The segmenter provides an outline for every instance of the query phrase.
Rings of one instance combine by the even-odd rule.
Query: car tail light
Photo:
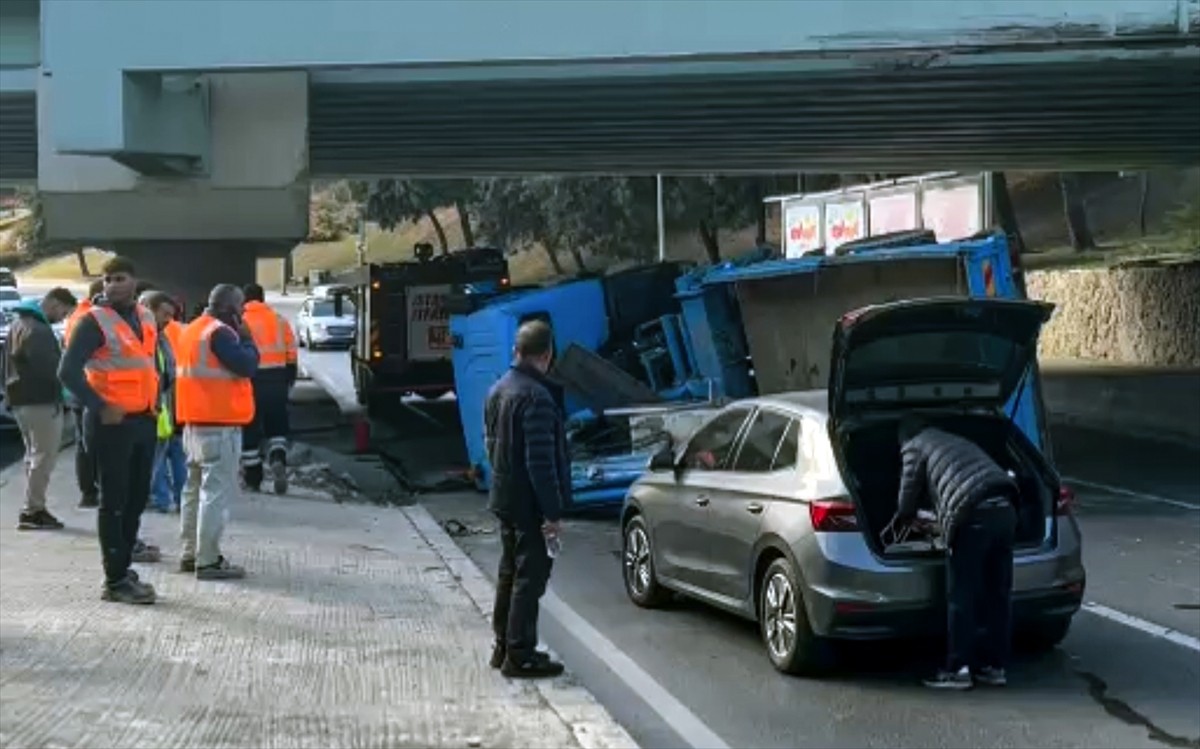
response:
[[[814,530],[822,532],[841,532],[858,530],[858,520],[855,507],[848,499],[835,499],[833,500],[819,500],[811,502],[809,506],[811,520]]]
[[[1075,504],[1076,500],[1075,492],[1069,487],[1064,485],[1060,487],[1055,509],[1055,515],[1062,516],[1070,514]]]

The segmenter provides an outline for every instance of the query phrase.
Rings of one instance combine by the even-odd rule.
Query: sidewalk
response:
[[[68,527],[59,532],[18,532],[14,529],[25,486],[19,463],[0,474],[0,747],[179,747],[569,747],[635,746],[630,738],[585,691],[564,677],[549,683],[509,682],[486,665],[491,635],[476,570],[444,557],[453,544],[421,508],[397,509],[248,494],[234,510],[224,546],[232,560],[247,567],[247,580],[203,583],[175,571],[178,516],[146,514],[143,537],[162,546],[166,558],[159,564],[137,566],[141,575],[158,589],[159,603],[145,608],[102,602],[94,512],[76,509],[71,449],[63,452],[52,480],[50,507]]]

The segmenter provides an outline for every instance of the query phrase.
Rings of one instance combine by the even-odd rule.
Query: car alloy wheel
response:
[[[623,581],[629,598],[639,607],[652,608],[660,606],[668,601],[671,594],[657,582],[655,573],[649,532],[642,517],[634,515],[625,526],[623,535],[622,566]]]
[[[627,533],[627,541],[624,556],[624,566],[627,583],[635,594],[643,597],[651,582],[650,554],[649,543],[644,530],[640,524],[632,524]]]
[[[763,610],[764,620],[763,625],[766,642],[775,660],[782,661],[790,658],[795,647],[797,630],[796,617],[796,596],[790,580],[780,571],[776,571],[768,578],[765,588]]]

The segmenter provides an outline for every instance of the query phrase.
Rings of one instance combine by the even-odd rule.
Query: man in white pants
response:
[[[251,380],[259,364],[259,354],[251,336],[241,320],[243,296],[238,287],[222,283],[210,293],[208,308],[181,333],[177,364],[176,399],[177,422],[184,425],[183,442],[188,464],[188,478],[183,492],[181,512],[181,571],[194,572],[200,581],[243,578],[246,570],[230,563],[220,552],[220,540],[232,501],[240,492],[238,476],[242,428],[254,418],[254,401]]]

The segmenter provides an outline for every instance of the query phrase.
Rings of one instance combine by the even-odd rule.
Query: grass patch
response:
[[[1194,256],[1200,260],[1200,241],[1189,232],[1181,233],[1172,233],[1133,239],[1119,239],[1106,242],[1097,249],[1079,252],[1069,247],[1062,247],[1040,252],[1026,254],[1022,260],[1025,270],[1032,271],[1059,270],[1108,267],[1124,261],[1162,256]]]
[[[22,279],[77,281],[87,280],[80,271],[77,256],[74,252],[47,258],[19,270],[19,274]],[[89,269],[94,275],[108,257],[112,254],[95,248],[87,248],[84,252]],[[0,265],[4,260],[0,258]]]

